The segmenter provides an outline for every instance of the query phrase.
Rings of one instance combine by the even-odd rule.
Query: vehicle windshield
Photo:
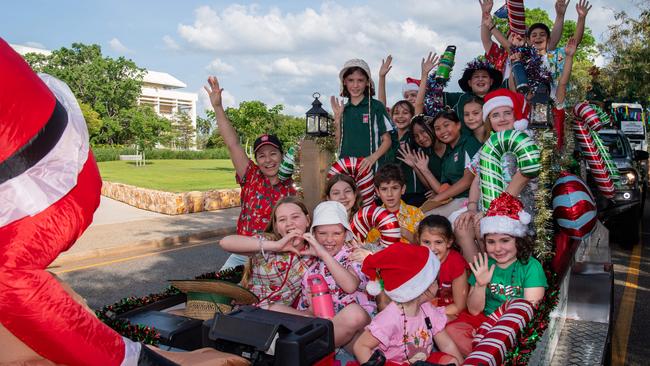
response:
[[[602,139],[605,146],[607,147],[612,158],[623,158],[626,156],[626,152],[624,143],[623,139],[620,135],[616,134],[601,134],[600,136]]]

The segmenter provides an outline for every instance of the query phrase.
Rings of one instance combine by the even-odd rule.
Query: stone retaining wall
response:
[[[236,207],[240,205],[240,188],[205,191],[205,192],[196,191],[176,193],[160,191],[138,187],[120,183],[116,183],[104,181],[102,188],[102,195],[128,204],[132,206],[151,211],[171,215],[208,211],[227,208]]]

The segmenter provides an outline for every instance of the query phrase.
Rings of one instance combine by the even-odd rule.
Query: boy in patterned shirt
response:
[[[280,180],[278,174],[283,154],[281,141],[274,135],[264,134],[256,139],[253,147],[256,163],[249,158],[239,141],[239,136],[226,115],[222,103],[222,90],[216,77],[212,76],[208,80],[210,87],[205,87],[215,112],[215,117],[219,124],[219,131],[229,151],[236,174],[236,179],[241,187],[241,211],[237,223],[237,235],[252,236],[263,232],[269,223],[273,205],[282,197],[296,195],[292,179]],[[248,257],[233,254],[224,265],[222,269],[234,267],[245,263]]]
[[[374,183],[377,194],[384,204],[382,206],[397,216],[401,228],[402,242],[409,243],[415,242],[415,234],[417,231],[417,226],[424,217],[423,212],[418,208],[407,204],[400,198],[404,194],[406,188],[404,175],[399,166],[393,163],[384,165],[378,169],[374,179]],[[378,229],[374,229],[368,234],[366,242],[375,242],[381,237]]]

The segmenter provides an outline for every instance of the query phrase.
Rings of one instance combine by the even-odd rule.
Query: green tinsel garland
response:
[[[177,295],[181,292],[173,286],[169,286],[160,293],[152,294],[142,297],[129,297],[122,299],[114,304],[105,306],[101,309],[95,311],[98,318],[103,322],[123,336],[137,342],[141,342],[146,344],[157,345],[160,340],[160,335],[158,331],[151,327],[137,324],[132,324],[126,319],[117,316],[131,310],[165,299]],[[239,266],[218,272],[212,272],[199,275],[194,279],[216,279],[235,283],[239,283],[243,277],[244,266]]]
[[[559,164],[556,152],[556,144],[554,136],[551,132],[541,132],[540,130],[538,141],[541,151],[540,162],[541,166],[540,173],[538,177],[538,186],[535,195],[535,205],[536,211],[534,219],[535,237],[534,254],[542,262],[550,260],[553,254],[553,217],[551,205],[551,189],[559,174],[559,169],[555,166]]]

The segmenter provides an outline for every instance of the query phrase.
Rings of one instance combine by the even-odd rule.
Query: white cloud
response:
[[[127,53],[133,53],[133,51],[126,47],[119,39],[114,37],[109,41],[109,45],[112,50],[118,53],[124,54]]]
[[[205,89],[202,88],[198,90],[199,97],[197,103],[197,109],[198,113],[202,115],[204,111],[209,110],[213,110],[209,97]],[[222,93],[222,104],[224,108],[233,107],[237,107],[236,101],[233,95],[229,91],[225,90]]]
[[[430,50],[441,54],[447,45],[457,45],[456,62],[448,90],[459,91],[457,82],[467,62],[484,52],[480,39],[480,5],[474,0],[405,0],[397,6],[393,1],[382,0],[350,3],[336,1],[314,2],[304,7],[294,7],[289,11],[281,9],[285,5],[268,6],[266,2],[256,5],[201,6],[195,10],[193,20],[177,25],[177,39],[188,45],[197,55],[212,55],[218,52],[219,57],[210,61],[206,71],[230,75],[222,80],[227,89],[240,100],[260,100],[271,106],[282,102],[287,113],[301,115],[310,105],[312,92],[317,91],[323,95],[323,103],[329,110],[329,95],[337,95],[339,91],[338,72],[345,61],[352,58],[362,58],[368,62],[373,79],[376,83],[381,60],[389,54],[393,55],[393,67],[387,77],[387,92],[389,105],[401,98],[401,86],[406,77],[420,77],[420,61]],[[629,9],[632,0],[592,0],[593,7],[586,21],[598,41],[602,40],[600,36],[612,21],[612,8]],[[545,9],[554,18],[554,0],[526,0],[526,7]],[[573,0],[565,18],[576,20],[575,0]],[[495,1],[495,10],[504,1]]]
[[[29,42],[25,42],[25,45],[30,47],[42,49],[46,49],[46,48],[42,43],[31,41],[27,41]]]
[[[218,74],[226,74],[231,73],[235,71],[235,68],[231,65],[225,62],[218,58],[216,58],[205,68],[209,71]]]
[[[180,46],[171,36],[167,35],[164,35],[162,39],[166,49],[172,50],[175,51],[180,50]]]

